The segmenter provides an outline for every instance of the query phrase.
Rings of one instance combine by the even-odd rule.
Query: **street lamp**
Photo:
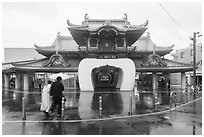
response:
[[[194,96],[196,92],[196,35],[200,33],[198,32],[194,32],[193,34],[193,38],[189,38],[192,40],[193,40],[193,82]],[[203,36],[201,34],[197,36],[198,37]]]

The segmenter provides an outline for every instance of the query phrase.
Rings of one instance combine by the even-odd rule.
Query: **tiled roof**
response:
[[[36,49],[40,54],[45,53],[42,55],[45,55],[50,52],[51,53],[55,53],[56,51],[56,46],[59,46],[58,49],[60,53],[77,53],[79,51],[77,43],[74,40],[71,36],[59,36],[54,42],[52,46],[39,46],[35,45]],[[175,45],[168,46],[166,47],[156,46],[149,37],[150,36],[142,36],[144,37],[140,37],[140,39],[131,46],[133,47],[137,47],[136,49],[137,53],[152,53],[154,49],[156,53],[163,56],[164,53],[165,55],[169,53],[173,50],[173,46]],[[147,40],[148,42],[148,43],[146,42]],[[58,38],[58,42],[57,40]],[[153,47],[154,45],[154,48]]]
[[[46,58],[42,58],[44,59],[35,60],[28,62],[14,63],[11,64],[16,67],[20,66],[23,67],[21,66],[28,67],[40,67],[47,62],[48,59]]]
[[[165,59],[161,59],[169,65],[166,66],[173,67],[181,67],[186,66],[193,67],[193,64],[187,63],[183,63],[170,60]],[[199,62],[196,64],[199,65]]]
[[[109,19],[111,20],[103,19],[87,19],[86,21],[82,22],[82,25],[75,25],[69,22],[71,21],[67,20],[67,24],[69,25],[69,29],[72,30],[89,31],[96,31],[103,27],[114,27],[116,30],[121,31],[130,31],[139,30],[143,30],[147,29],[145,28],[148,23],[148,19],[144,24],[138,25],[131,25],[127,20],[123,19]]]
[[[167,47],[155,46],[155,51],[159,51],[168,50],[173,50],[174,45],[172,45]]]
[[[48,46],[40,46],[34,45],[38,51],[39,50],[53,51],[57,51],[56,50],[57,47],[59,51],[76,51],[78,50],[78,46],[71,36],[60,36],[56,38],[53,44],[54,45]]]
[[[49,63],[50,59],[48,58],[44,58],[42,59],[41,59],[33,61],[27,62],[13,63],[12,64],[13,67],[29,67],[27,68],[31,67],[36,68],[34,67],[39,67],[44,68],[42,67],[47,68],[53,68],[51,67],[44,66]],[[73,67],[78,67],[77,61],[78,62],[78,64],[80,59],[76,60],[77,59],[73,59],[73,61],[69,61],[72,60],[72,59],[67,60],[65,57],[65,63],[70,64],[72,68]],[[65,68],[67,67],[66,65]]]
[[[48,59],[44,59],[38,60],[34,62],[29,62],[17,64],[13,64],[12,69],[15,70],[21,70],[34,71],[38,72],[36,71],[43,72],[41,71],[50,72],[65,71],[65,72],[69,71],[73,71],[74,72],[78,71],[78,65],[75,63],[74,63],[71,61],[73,64],[72,63],[70,67],[46,67],[43,65],[47,63],[49,59],[47,58]],[[137,64],[135,64],[138,72],[173,72],[179,72],[192,71],[193,67],[191,64],[188,64],[176,62],[166,59],[161,59],[168,65],[166,66],[159,66],[161,67],[155,66],[151,66],[145,67],[147,66],[141,66]]]

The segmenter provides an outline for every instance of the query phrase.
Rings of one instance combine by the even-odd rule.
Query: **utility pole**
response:
[[[196,34],[198,34],[198,31],[197,33],[195,32],[194,31],[193,38],[193,87],[194,91],[193,91],[195,95],[196,91]]]
[[[196,92],[196,35],[200,33],[198,32],[194,32],[193,34],[193,38],[190,39],[193,40],[193,83],[194,95]],[[198,37],[202,36],[203,35],[199,35]]]

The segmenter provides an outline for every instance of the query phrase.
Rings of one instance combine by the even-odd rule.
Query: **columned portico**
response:
[[[28,91],[29,89],[29,74],[25,73],[24,75],[23,73],[23,89],[24,91]]]

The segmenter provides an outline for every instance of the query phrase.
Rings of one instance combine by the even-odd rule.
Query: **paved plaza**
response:
[[[158,104],[156,107],[150,103],[152,98],[152,93],[139,93],[133,95],[133,109],[132,115],[129,115],[129,95],[133,92],[121,92],[119,98],[117,92],[109,98],[110,93],[106,93],[102,96],[104,100],[103,107],[102,118],[99,117],[98,107],[93,105],[98,105],[94,94],[91,92],[76,94],[71,92],[64,95],[68,98],[69,106],[65,111],[65,115],[63,120],[57,120],[55,114],[51,120],[44,119],[43,113],[39,111],[40,101],[40,95],[36,92],[26,107],[26,120],[22,120],[22,106],[15,101],[19,96],[13,96],[15,92],[10,92],[9,98],[3,98],[2,117],[2,134],[5,135],[42,135],[40,134],[49,135],[55,134],[62,135],[113,135],[195,135],[202,135],[202,96],[200,92],[193,100],[191,93],[187,94],[188,93],[177,94],[177,99],[172,96],[173,99],[168,99],[168,93],[161,93],[158,95],[159,99]],[[110,100],[114,99],[115,104]],[[106,100],[110,103],[105,103]]]

